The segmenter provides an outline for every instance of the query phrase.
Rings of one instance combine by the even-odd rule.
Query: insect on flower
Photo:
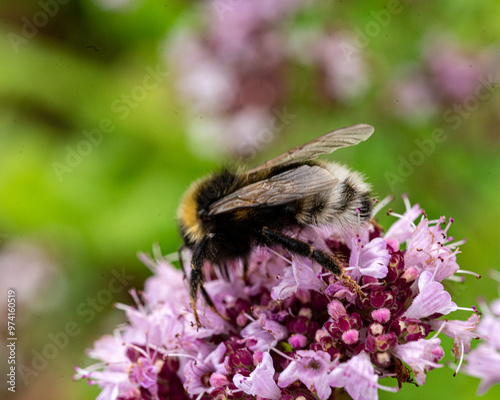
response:
[[[370,187],[359,174],[337,163],[316,161],[317,155],[330,153],[337,149],[354,145],[367,139],[374,131],[373,127],[362,123],[330,132],[303,145],[294,148],[246,172],[234,172],[228,169],[213,173],[193,183],[184,196],[178,210],[178,219],[185,246],[192,251],[190,285],[191,305],[198,327],[202,326],[195,306],[199,290],[208,305],[218,312],[203,286],[204,279],[202,271],[205,260],[223,269],[229,260],[242,259],[246,270],[246,259],[254,245],[279,246],[296,255],[310,258],[344,280],[351,288],[360,289],[354,281],[343,273],[340,261],[335,255],[316,248],[283,232],[286,229],[311,226],[332,225],[341,229],[352,227],[369,220],[372,206]]]

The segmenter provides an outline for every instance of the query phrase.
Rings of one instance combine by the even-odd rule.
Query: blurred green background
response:
[[[2,392],[1,398],[36,399],[94,399],[100,390],[82,381],[72,383],[73,365],[86,366],[92,362],[84,355],[94,340],[125,320],[121,311],[112,308],[115,302],[131,303],[128,288],[141,288],[150,271],[137,260],[137,251],[150,252],[154,243],[159,243],[164,254],[175,252],[180,244],[175,221],[176,206],[191,181],[226,162],[255,164],[334,128],[362,122],[372,124],[377,130],[367,143],[340,151],[332,157],[366,174],[378,199],[393,194],[397,199],[390,205],[396,212],[404,209],[400,196],[403,192],[425,209],[428,217],[451,216],[456,220],[450,231],[456,239],[467,238],[458,260],[462,268],[483,274],[481,281],[474,278],[448,286],[458,306],[469,307],[481,296],[490,300],[498,296],[497,285],[486,276],[489,269],[500,269],[500,112],[500,3],[493,0],[336,2],[256,1],[252,7],[244,0],[188,1],[126,0],[19,0],[0,4],[0,274],[2,304],[9,286],[17,290],[17,393]],[[380,392],[380,398],[473,398],[479,381],[444,368],[429,373],[424,387],[405,386],[401,395]],[[499,386],[487,392],[483,399],[499,399]],[[5,309],[2,305],[2,342],[7,335]],[[452,341],[442,340],[449,361]],[[394,219],[381,214],[381,223],[387,227]],[[468,313],[458,311],[453,317],[466,320]],[[2,344],[2,377],[7,367]]]

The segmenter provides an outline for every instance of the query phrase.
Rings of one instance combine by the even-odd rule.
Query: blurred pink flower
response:
[[[17,323],[22,324],[31,313],[44,312],[61,304],[66,291],[66,280],[58,267],[58,264],[47,249],[43,247],[41,243],[18,239],[5,242],[0,250],[0,291],[5,294],[10,289],[15,290],[16,304],[18,315]],[[6,324],[7,306],[7,296],[4,296],[0,302],[1,307],[0,316],[2,320],[1,325]],[[49,292],[51,296],[43,296]],[[53,289],[57,287],[57,292]]]
[[[497,348],[486,343],[484,343],[477,346],[466,358],[466,365],[464,368],[466,373],[471,376],[481,379],[481,381],[477,390],[477,395],[481,395],[485,393],[494,385],[500,383],[500,350]]]
[[[196,9],[198,13],[197,28],[183,28],[171,35],[167,44],[167,61],[176,74],[176,89],[187,109],[188,134],[192,149],[205,157],[217,157],[224,155],[250,157],[277,137],[290,122],[291,118],[282,118],[289,94],[290,84],[287,77],[287,70],[296,63],[306,63],[316,74],[320,89],[317,94],[342,102],[350,102],[364,95],[369,87],[368,68],[361,49],[355,48],[353,36],[348,33],[321,27],[313,34],[300,39],[293,21],[312,3],[295,0],[270,0],[238,1],[212,0],[199,3]],[[295,49],[297,40],[307,40],[306,44],[299,53]],[[356,50],[347,54],[345,50],[349,46]]]
[[[459,42],[446,37],[438,37],[428,41],[425,50],[425,61],[434,86],[445,100],[452,102],[461,102],[469,95],[473,95],[475,87],[478,85],[478,79],[485,71],[481,55],[477,50],[469,51],[460,47]]]
[[[477,394],[482,395],[492,386],[500,383],[500,337],[499,333],[500,325],[500,299],[495,299],[489,306],[481,299],[481,308],[483,315],[475,331],[476,333],[483,341],[466,356],[464,370],[466,374],[480,379],[481,381],[478,387]],[[472,320],[468,325],[468,330],[477,324],[477,320]],[[500,282],[500,276],[492,276]],[[466,347],[469,344],[464,339]]]
[[[324,74],[324,78],[323,85],[326,92],[330,97],[344,102],[348,102],[364,95],[369,86],[369,79],[367,63],[363,58],[363,52],[355,45],[353,37],[346,32],[338,31],[323,36],[316,42],[314,48],[315,52],[314,56],[317,64]]]
[[[468,100],[474,99],[478,101],[478,88],[482,87],[490,81],[498,69],[498,49],[487,48],[483,49],[467,48],[455,39],[447,35],[434,32],[424,38],[422,49],[423,56],[421,60],[402,67],[389,87],[389,96],[394,100],[392,104],[394,113],[409,122],[416,123],[421,123],[436,115],[439,110],[445,107],[449,110],[453,110],[466,104]]]

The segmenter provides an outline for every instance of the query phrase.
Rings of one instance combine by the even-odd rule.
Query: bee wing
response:
[[[301,162],[313,159],[322,154],[328,154],[340,148],[347,147],[354,145],[369,138],[375,129],[372,126],[364,124],[355,125],[335,130],[321,136],[309,142],[294,148],[248,171],[248,175],[279,165],[287,165],[292,163]]]
[[[230,211],[234,209],[261,206],[272,206],[279,205],[303,198],[309,195],[315,194],[335,186],[338,180],[332,176],[330,172],[319,166],[314,166],[304,165],[246,186],[224,197],[211,205],[208,215],[214,215]]]

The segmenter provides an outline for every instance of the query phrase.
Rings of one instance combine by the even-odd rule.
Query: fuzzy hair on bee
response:
[[[191,272],[189,281],[191,305],[197,325],[201,326],[196,307],[196,300],[200,291],[208,305],[218,312],[203,286],[204,279],[202,271],[205,260],[222,269],[230,260],[241,259],[244,264],[254,246],[281,247],[296,255],[310,258],[340,278],[353,289],[360,290],[356,283],[345,275],[340,261],[335,254],[320,250],[283,232],[295,228],[330,225],[340,229],[352,228],[370,219],[372,205],[370,185],[365,182],[363,176],[338,163],[314,160],[318,155],[330,153],[339,148],[355,145],[371,136],[374,130],[370,125],[359,124],[330,132],[303,145],[294,148],[248,171],[232,171],[226,168],[219,172],[211,174],[193,183],[184,195],[178,210],[178,221],[184,244],[180,251],[185,247],[191,249]]]

